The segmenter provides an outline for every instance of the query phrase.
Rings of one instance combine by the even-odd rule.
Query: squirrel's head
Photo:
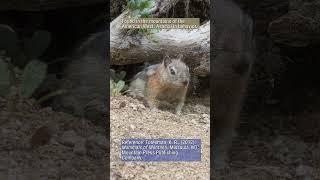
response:
[[[166,81],[179,86],[187,86],[189,83],[190,76],[189,71],[189,67],[182,61],[183,57],[182,53],[175,58],[170,58],[168,54],[167,53],[164,57],[162,64],[163,64],[166,73],[165,79]]]

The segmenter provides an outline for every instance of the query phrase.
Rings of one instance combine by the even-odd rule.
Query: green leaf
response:
[[[139,17],[140,15],[140,11],[139,10],[136,10],[132,11],[132,16],[135,17]]]
[[[134,0],[130,0],[128,3],[128,5],[127,5],[129,10],[132,10],[136,8],[136,4]]]
[[[140,3],[140,10],[143,10],[150,7],[151,3],[148,1],[144,1]]]
[[[115,84],[113,80],[110,80],[110,95],[113,96],[114,96],[115,92]]]
[[[116,87],[117,92],[121,92],[121,91],[124,87],[125,86],[125,82],[121,80],[117,82]]]
[[[11,56],[13,56],[16,52],[17,54],[18,48],[18,38],[15,31],[10,27],[8,25],[0,24],[0,49],[4,50]]]
[[[110,80],[110,90],[113,90],[114,88],[114,81],[112,80]]]
[[[118,78],[118,80],[123,80],[125,78],[126,74],[126,72],[124,71],[120,71],[117,76]]]
[[[21,85],[19,89],[19,92],[21,96],[27,98],[31,97],[34,92],[40,85],[45,78],[46,77],[47,69],[47,64],[44,63],[38,60],[33,60],[27,64],[23,72],[21,81]]]
[[[150,17],[150,13],[148,12],[144,12],[139,16],[142,18],[149,18]]]
[[[9,93],[10,83],[10,73],[8,64],[3,60],[0,57],[0,96],[5,96]]]
[[[116,74],[114,70],[112,69],[110,69],[110,74],[111,80],[116,80]]]
[[[151,0],[150,2],[149,0],[149,8],[151,8],[155,6],[156,5],[156,1],[155,0]]]
[[[40,30],[34,33],[31,39],[27,39],[24,45],[25,52],[29,59],[35,59],[40,57],[45,52],[49,45],[51,40],[51,35],[49,32]]]

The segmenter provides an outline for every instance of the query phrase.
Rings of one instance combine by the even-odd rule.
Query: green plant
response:
[[[156,4],[155,0],[128,0],[127,3],[127,9],[130,10],[131,14],[130,13],[130,18],[150,18],[151,16],[151,11],[152,9]],[[156,29],[152,29],[142,28],[137,31],[139,33],[147,36],[147,38],[155,42],[157,42],[151,35],[154,33],[160,31]]]
[[[149,18],[151,14],[151,12],[150,12],[153,6],[154,8],[155,4],[155,0],[128,0],[127,5],[127,9],[131,10],[132,16],[138,18]]]
[[[124,91],[126,84],[125,86],[125,82],[121,80],[117,82],[115,82],[112,80],[110,80],[110,92],[111,96],[115,96],[122,95],[120,94]]]
[[[47,64],[44,63],[38,60],[32,60],[25,67],[21,77],[21,82],[19,88],[19,94],[21,97],[28,98],[32,96],[32,95],[35,91],[40,85],[46,76],[47,68]]]
[[[113,81],[118,82],[116,81],[123,80],[125,78],[126,74],[126,72],[125,71],[121,71],[117,73],[112,69],[110,69],[110,77]]]
[[[126,75],[126,73],[125,71],[121,71],[118,73],[117,73],[112,69],[110,69],[110,95],[113,96],[117,96],[124,92],[124,91],[128,89],[128,87],[125,83],[124,79]]]
[[[9,57],[13,60],[11,62],[15,65],[20,67],[24,67],[28,62],[32,60],[37,59],[45,52],[49,45],[51,40],[51,35],[49,32],[41,30],[35,31],[32,36],[32,37],[23,38],[19,39],[17,34],[10,26],[6,25],[0,24],[0,50],[4,50],[5,52],[5,56]]]
[[[0,96],[9,96],[10,105],[12,103],[13,109],[19,99],[24,98],[26,99],[31,97],[35,91],[40,85],[46,76],[47,72],[47,64],[43,62],[38,59],[45,51],[49,45],[51,37],[49,32],[43,31],[36,31],[31,38],[27,38],[23,40],[19,40],[17,35],[15,31],[10,27],[6,25],[0,25],[0,50],[4,51],[0,56]]]
[[[5,53],[9,54],[11,57],[15,55],[18,51],[18,39],[17,35],[13,29],[7,25],[0,24],[0,40],[1,38],[0,45],[0,49],[5,51]]]

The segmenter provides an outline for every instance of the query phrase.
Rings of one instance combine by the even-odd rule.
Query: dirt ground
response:
[[[139,101],[125,96],[111,97],[111,109],[110,113],[111,119],[111,148],[110,152],[111,158],[111,179],[126,179],[130,180],[157,179],[203,179],[205,180],[210,179],[210,165],[209,161],[210,143],[210,133],[209,128],[210,116],[210,104],[209,99],[204,99],[194,98],[188,99],[181,115],[177,116],[171,112],[165,111],[152,112],[148,109]],[[201,155],[201,162],[125,162],[120,160],[120,144],[121,140],[127,138],[144,138],[148,139],[169,138],[194,139],[201,139],[202,146]]]
[[[307,129],[314,130],[314,134],[307,136],[307,133],[302,129],[306,130],[306,127],[297,126],[297,122],[302,121],[304,124],[316,114],[289,116],[282,114],[267,112],[265,113],[256,113],[259,115],[254,115],[247,117],[249,120],[241,125],[239,131],[239,136],[234,141],[234,146],[231,151],[231,168],[216,174],[215,179],[238,180],[313,180],[320,180],[320,150],[319,131],[316,130],[316,126],[310,127]],[[315,120],[319,122],[319,115]]]
[[[143,103],[125,96],[120,96],[111,99],[111,175],[112,179],[209,179],[209,132],[209,102],[205,103],[200,99],[191,99],[187,101],[185,110],[180,118],[170,112],[162,111],[154,113],[144,107]],[[309,137],[303,137],[304,132],[297,125],[298,119],[302,120],[313,118],[317,119],[316,114],[308,114],[309,117],[303,116],[289,116],[279,113],[265,113],[251,113],[248,117],[250,122],[243,121],[239,130],[239,135],[234,141],[234,146],[231,150],[231,160],[230,169],[218,172],[214,175],[213,179],[240,180],[320,180],[320,142]],[[174,163],[156,162],[150,163],[138,162],[124,162],[120,160],[120,151],[119,147],[121,138],[169,138],[183,138],[188,137],[192,138],[201,137],[203,140],[203,154],[202,162],[198,163]]]
[[[0,144],[0,180],[40,180],[59,179],[76,180],[81,179],[88,180],[107,179],[107,170],[108,166],[106,152],[108,143],[104,127],[98,127],[91,124],[89,120],[74,117],[68,114],[52,111],[51,108],[38,108],[31,105],[31,101],[18,103],[17,111],[10,114],[8,112],[6,100],[0,98],[0,122],[1,128],[0,135],[1,139]]]
[[[119,96],[111,99],[111,145],[111,179],[209,179],[209,155],[210,141],[209,116],[210,109],[208,99],[193,98],[188,100],[181,116],[176,115],[167,111],[152,112],[140,102],[127,96]],[[87,180],[108,179],[107,174],[108,164],[105,152],[108,147],[108,141],[106,137],[105,128],[93,125],[90,121],[67,114],[53,111],[49,108],[41,108],[32,106],[30,101],[26,101],[19,104],[16,112],[9,114],[6,99],[0,99],[0,123],[1,127],[0,136],[0,179],[32,180],[43,179],[82,179]],[[306,128],[299,124],[299,120],[313,119],[318,123],[320,114],[315,111],[311,113],[289,116],[277,113],[260,113],[246,117],[249,122],[243,121],[240,127],[239,135],[234,142],[234,146],[231,151],[231,168],[223,172],[218,172],[213,179],[242,180],[273,180],[320,180],[320,154],[319,131],[312,127]],[[202,162],[124,162],[120,160],[119,142],[123,138],[202,138]],[[308,136],[304,129],[310,129]]]

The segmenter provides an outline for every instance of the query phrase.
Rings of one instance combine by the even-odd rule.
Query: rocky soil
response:
[[[111,179],[209,179],[209,152],[210,148],[209,101],[197,98],[192,98],[187,101],[186,106],[181,116],[177,116],[168,111],[152,112],[144,106],[141,102],[126,96],[120,96],[111,98],[111,168]],[[239,135],[234,142],[234,146],[231,151],[231,160],[230,169],[214,173],[214,179],[239,180],[253,180],[257,179],[268,180],[272,179],[283,180],[316,180],[320,179],[320,145],[317,136],[318,131],[314,128],[310,133],[314,134],[308,137],[301,127],[296,126],[300,120],[308,119],[317,117],[316,113],[305,115],[288,116],[282,113],[252,113],[242,121],[241,127],[239,130]],[[125,138],[202,138],[202,162],[125,162],[120,160],[120,141]]]
[[[182,113],[182,115],[178,116],[169,111],[164,111],[152,112],[144,106],[141,102],[126,96],[111,97],[111,109],[110,113],[111,119],[111,136],[111,175],[112,179],[135,179],[139,180],[146,179],[199,179],[204,180],[209,179],[210,169],[209,159],[210,143],[210,127],[209,122],[210,106],[209,99],[204,99],[194,98],[188,99]],[[164,138],[201,139],[202,147],[202,151],[201,162],[125,162],[120,160],[120,141],[125,138],[144,138],[149,139]]]
[[[257,113],[259,115],[247,117],[251,120],[240,125],[239,137],[235,139],[234,146],[231,151],[231,167],[227,170],[218,172],[215,177],[215,179],[232,179],[237,180],[248,179],[271,180],[269,179],[284,180],[291,180],[295,179],[300,180],[320,180],[320,145],[319,132],[320,126],[307,127],[307,126],[302,127],[295,125],[300,121],[306,121],[311,119],[317,113],[310,113],[307,115],[303,115],[287,116],[283,114],[273,113]],[[308,130],[311,134],[307,133]],[[319,118],[319,113],[317,117]]]
[[[182,116],[177,116],[169,111],[152,112],[137,100],[125,96],[111,97],[111,145],[111,179],[209,179],[209,151],[210,146],[209,103],[208,99],[192,98],[187,100]],[[74,117],[65,113],[55,112],[48,108],[41,108],[31,105],[32,101],[24,101],[19,104],[16,112],[8,113],[6,99],[0,99],[0,122],[1,126],[0,137],[0,179],[17,179],[21,180],[46,179],[93,179],[108,179],[107,171],[108,165],[108,159],[105,154],[108,147],[108,142],[104,128],[92,125],[88,120]],[[275,113],[257,113],[258,115],[247,117],[250,122],[242,121],[239,136],[234,142],[234,146],[231,151],[231,168],[223,172],[218,172],[213,179],[244,179],[249,180],[253,179],[306,180],[320,180],[320,156],[319,131],[314,124],[308,128],[304,126],[297,126],[301,120],[314,119],[316,123],[320,116],[315,112],[291,116]],[[123,138],[202,138],[202,162],[124,162],[120,160],[119,142]],[[304,130],[309,130],[307,134]]]
[[[88,120],[74,117],[68,114],[52,111],[51,108],[41,108],[31,105],[32,101],[25,101],[18,104],[17,111],[9,113],[6,100],[0,98],[0,123],[1,127],[0,134],[1,139],[0,144],[0,179],[30,180],[65,179],[71,180],[80,179],[88,180],[107,179],[107,171],[108,165],[106,153],[108,143],[104,127],[97,127],[91,124]]]

